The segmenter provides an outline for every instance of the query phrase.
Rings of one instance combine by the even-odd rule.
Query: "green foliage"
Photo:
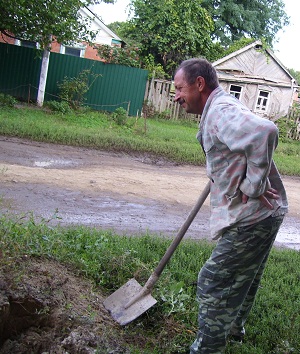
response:
[[[0,32],[8,34],[12,34],[18,38],[38,42],[43,50],[49,47],[54,37],[59,43],[67,43],[71,41],[76,41],[80,40],[89,41],[95,38],[95,32],[89,30],[91,20],[85,18],[80,14],[79,9],[85,6],[98,2],[94,0],[35,0],[34,2],[27,0],[16,0],[18,1],[0,2],[0,11],[1,15],[0,24]],[[104,0],[104,2],[113,3],[113,0]]]
[[[72,109],[78,109],[83,104],[85,99],[85,95],[88,91],[95,79],[99,77],[100,75],[93,74],[89,68],[88,70],[84,70],[76,77],[68,78],[70,77],[65,77],[61,83],[58,83],[59,92],[59,96],[61,100],[68,103]],[[93,79],[92,83],[88,83],[91,76]]]
[[[69,103],[65,101],[57,101],[51,100],[53,101],[49,101],[45,102],[44,106],[47,107],[54,112],[58,112],[64,114],[66,114],[71,113],[71,109]]]
[[[97,48],[98,54],[100,58],[105,60],[106,63],[116,64],[121,65],[133,67],[140,67],[140,64],[139,51],[137,47],[127,47],[123,48],[117,47],[112,47],[108,45],[99,45]]]
[[[2,214],[0,218],[0,242],[1,246],[0,269],[7,261],[13,267],[26,255],[27,259],[31,257],[49,257],[71,266],[82,275],[92,280],[95,285],[94,291],[108,296],[133,277],[143,285],[165,252],[171,241],[155,235],[144,234],[138,237],[120,236],[107,231],[84,227],[71,227],[67,228],[48,226],[49,220],[37,220],[33,215],[11,216]],[[183,240],[163,272],[153,291],[153,296],[158,300],[157,304],[122,330],[116,327],[116,338],[122,336],[134,338],[138,335],[139,340],[134,342],[131,353],[143,354],[150,353],[165,354],[184,353],[194,339],[197,326],[198,305],[196,299],[196,282],[198,272],[210,254],[214,244],[201,241]],[[300,289],[299,284],[300,252],[286,249],[273,249],[270,256],[255,303],[246,325],[246,337],[242,347],[228,344],[225,354],[235,354],[298,353],[300,349]],[[53,218],[57,218],[57,211],[54,211]]]
[[[134,39],[134,40],[127,36],[130,31],[131,27],[129,23],[130,22],[120,22],[116,21],[118,22],[114,22],[108,25],[109,28],[121,38],[122,38],[127,45],[131,47],[139,47],[140,45],[139,41],[138,39]]]
[[[296,118],[300,116],[300,105],[296,103],[294,103],[294,104],[288,115],[276,120],[275,124],[276,124],[279,130],[279,136],[282,142],[290,142],[291,140],[290,138],[297,134],[298,128],[298,123],[296,122]]]
[[[125,125],[127,118],[127,112],[124,108],[120,107],[119,106],[111,115],[111,117],[116,124],[120,126],[123,125]]]
[[[155,64],[154,56],[151,54],[149,54],[144,57],[142,63],[143,61],[142,67],[149,71],[148,79],[149,78],[150,79],[154,78],[159,79],[163,79],[168,78],[168,76],[164,70],[162,65],[160,64]]]
[[[251,44],[251,43],[255,42],[255,39],[251,38],[247,38],[243,37],[238,40],[232,42],[229,46],[224,52],[222,56],[226,56],[246,46]]]
[[[1,93],[0,94],[0,107],[14,107],[14,106],[17,102],[17,100],[13,97],[10,95],[5,94]]]
[[[294,78],[297,82],[298,84],[299,86],[300,84],[300,71],[297,71],[293,69],[288,69],[290,73]]]
[[[248,1],[240,0],[229,0],[225,1],[213,0],[203,0],[202,5],[209,13],[212,17],[215,25],[213,36],[223,45],[227,47],[230,43],[243,37],[260,38],[265,38],[269,46],[272,46],[276,33],[285,26],[289,24],[289,18],[285,12],[284,5],[284,1],[280,0],[252,0]]]
[[[213,44],[211,40],[210,35],[213,29],[213,22],[209,14],[201,5],[201,0],[193,1],[176,0],[170,1],[150,0],[131,0],[131,6],[134,16],[129,22],[127,37],[128,37],[140,43],[140,52],[142,57],[146,58],[150,52],[154,57],[155,64],[160,64],[168,75],[172,76],[174,70],[180,62],[188,57],[196,56],[200,55],[207,56]]]
[[[169,316],[174,313],[182,312],[186,312],[185,303],[188,299],[189,301],[191,296],[184,292],[184,285],[183,281],[178,283],[173,284],[168,288],[164,289],[160,296],[161,300],[165,303],[167,311],[166,315]]]
[[[221,1],[215,0],[190,1],[176,0],[169,1],[149,0],[131,0],[130,6],[133,17],[127,22],[111,24],[113,30],[132,44],[140,49],[139,54],[143,65],[150,71],[155,65],[160,65],[170,78],[173,74],[175,69],[182,60],[193,57],[205,57],[212,62],[236,50],[258,38],[264,38],[268,46],[272,47],[272,43],[277,32],[289,23],[289,19],[284,10],[284,4],[282,0],[253,0],[249,1],[239,0]],[[154,64],[148,65],[147,60],[149,53],[154,59]],[[161,77],[160,71],[156,70],[157,74]]]
[[[287,142],[289,141],[288,136],[289,132],[297,128],[297,124],[293,121],[287,117],[282,117],[275,122],[279,130],[279,137],[282,142]]]

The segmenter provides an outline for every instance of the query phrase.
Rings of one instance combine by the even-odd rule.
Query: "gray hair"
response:
[[[177,69],[176,74],[179,70],[183,70],[185,78],[188,84],[191,85],[195,82],[197,77],[200,76],[204,78],[207,86],[212,90],[213,90],[219,86],[219,82],[216,71],[210,62],[205,59],[201,58],[194,58],[183,61]]]

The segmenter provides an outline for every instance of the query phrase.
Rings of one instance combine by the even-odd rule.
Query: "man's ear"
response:
[[[205,80],[202,76],[198,76],[196,80],[196,81],[198,88],[199,92],[202,92],[204,90],[205,86],[206,82],[205,84]]]

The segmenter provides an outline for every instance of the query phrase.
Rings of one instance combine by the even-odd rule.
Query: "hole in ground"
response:
[[[14,299],[10,298],[5,300],[3,298],[0,308],[0,346],[2,346],[7,339],[13,339],[15,338],[24,332],[29,328],[33,326],[36,327],[40,327],[47,326],[48,315],[44,306],[41,302],[36,299],[29,297],[19,299]]]

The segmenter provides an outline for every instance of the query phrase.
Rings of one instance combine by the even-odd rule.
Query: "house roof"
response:
[[[284,80],[280,79],[278,80],[275,78],[258,75],[253,74],[251,71],[245,71],[246,65],[237,64],[234,59],[253,49],[262,48],[262,41],[258,40],[212,63],[218,72],[221,72],[224,79],[230,80],[230,77],[234,81],[247,79],[253,81],[269,82],[276,82],[279,84],[284,84]],[[269,48],[264,48],[265,51],[281,69],[290,80],[297,84],[295,79],[286,68]]]
[[[97,15],[91,10],[87,7],[84,7],[80,9],[85,16],[89,17],[92,21],[95,28],[96,29],[97,29],[104,32],[106,35],[119,42],[123,44],[125,44],[125,43],[119,36],[109,29]]]

